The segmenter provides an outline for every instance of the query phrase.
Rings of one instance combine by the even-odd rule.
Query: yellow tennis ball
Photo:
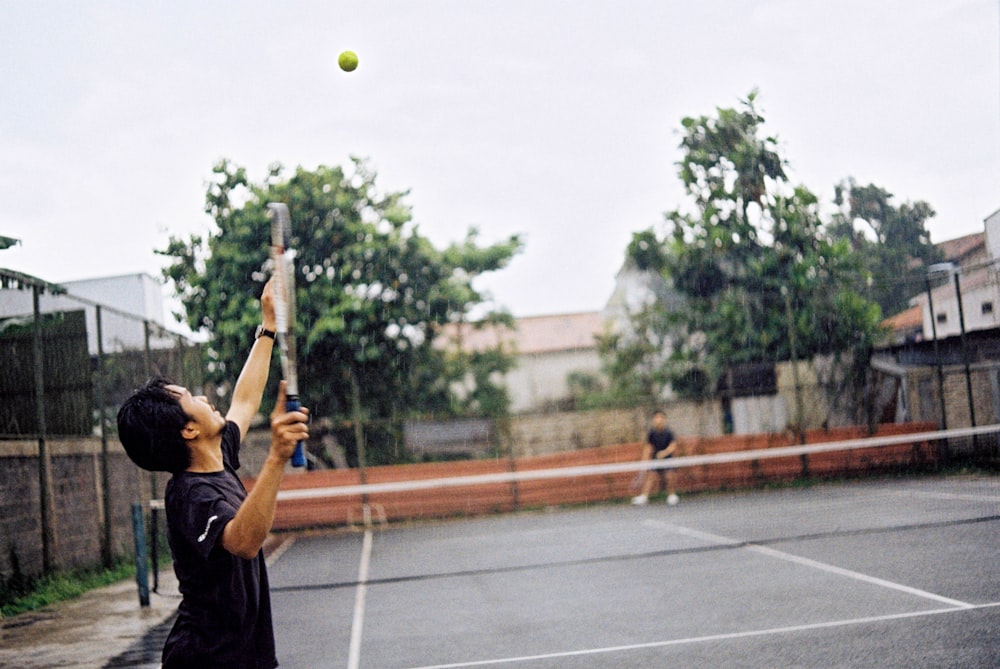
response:
[[[352,72],[358,67],[358,56],[352,51],[347,50],[341,53],[338,58],[339,67],[346,72]]]

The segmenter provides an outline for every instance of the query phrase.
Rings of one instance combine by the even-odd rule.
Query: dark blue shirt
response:
[[[653,456],[668,448],[671,443],[675,440],[674,434],[669,429],[665,428],[661,431],[651,429],[648,434],[647,439],[648,443],[653,446]]]
[[[221,667],[245,669],[272,669],[277,666],[266,568],[262,550],[250,561],[229,553],[220,545],[223,528],[232,520],[247,493],[236,473],[239,466],[240,431],[236,423],[226,422],[222,439],[224,471],[211,473],[182,472],[174,475],[167,484],[165,496],[169,543],[182,597],[177,619],[165,643],[162,665],[164,669],[179,668]]]

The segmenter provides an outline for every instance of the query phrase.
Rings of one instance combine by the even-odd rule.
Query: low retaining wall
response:
[[[377,519],[400,520],[477,515],[564,504],[594,503],[626,498],[635,493],[636,472],[416,490],[400,493],[371,493],[366,500]],[[913,465],[933,465],[937,460],[935,445],[924,442],[829,453],[761,459],[723,465],[680,468],[675,479],[679,492],[744,488],[774,482],[786,482],[805,477],[839,477],[887,471]],[[630,443],[510,460],[468,461],[367,468],[366,479],[369,484],[500,473],[514,470],[523,471],[635,461],[641,457],[642,443]],[[288,530],[361,524],[364,502],[359,495],[302,500],[281,500],[277,505],[274,530]],[[791,434],[769,434],[704,438],[679,437],[679,455],[696,455],[773,448],[798,444]],[[358,485],[361,481],[358,470],[316,471],[286,478],[281,489],[288,490]],[[863,427],[807,432],[805,441],[810,444],[853,439],[869,436]],[[881,425],[876,437],[932,431],[937,426],[927,423]]]
[[[49,441],[51,453],[52,503],[54,514],[51,520],[52,543],[50,547],[52,566],[60,570],[87,567],[101,563],[104,526],[102,459],[99,440],[67,440]],[[0,451],[0,578],[10,578],[15,572],[14,559],[23,576],[37,576],[43,572],[43,559],[38,448],[37,442],[3,442]],[[147,501],[151,495],[151,476],[138,469],[127,457],[119,445],[115,442],[108,457],[111,510],[111,550],[113,558],[128,555],[133,551],[131,503]],[[160,474],[160,488],[168,477]]]

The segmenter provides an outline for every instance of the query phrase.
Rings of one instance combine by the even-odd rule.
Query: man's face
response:
[[[654,415],[652,423],[655,429],[661,430],[665,427],[666,423],[665,415],[658,413]]]
[[[193,396],[187,388],[175,385],[169,385],[165,388],[177,398],[184,411],[206,436],[213,436],[220,433],[225,425],[225,419],[219,411],[209,402],[205,396]]]

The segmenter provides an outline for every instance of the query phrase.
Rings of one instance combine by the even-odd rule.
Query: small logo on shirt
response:
[[[210,529],[214,521],[218,519],[218,515],[212,515],[208,520],[205,529],[204,533],[197,539],[198,543],[202,543],[207,537]]]

